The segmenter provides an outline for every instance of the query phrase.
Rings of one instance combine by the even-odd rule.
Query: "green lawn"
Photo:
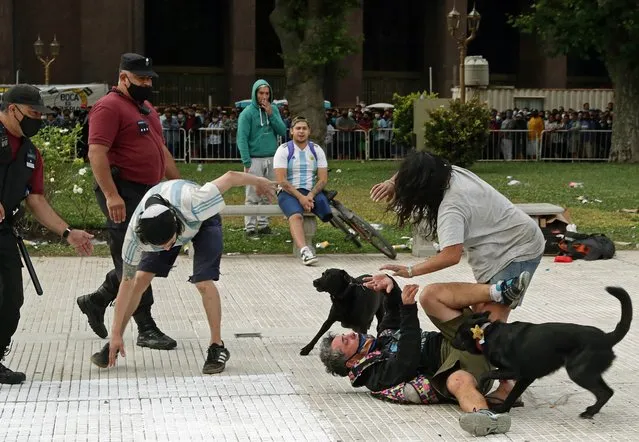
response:
[[[561,164],[557,163],[477,163],[472,170],[516,203],[546,202],[559,205],[569,209],[569,216],[581,232],[603,232],[615,241],[630,242],[633,249],[637,242],[637,231],[639,224],[639,214],[621,213],[620,209],[635,209],[639,207],[639,166],[596,163]],[[339,191],[338,199],[370,222],[383,225],[382,232],[393,245],[407,242],[402,236],[411,236],[408,229],[400,230],[393,226],[393,217],[385,211],[385,205],[371,201],[367,195],[372,185],[391,176],[399,163],[393,162],[373,162],[335,161],[330,164],[331,169],[328,187]],[[273,224],[275,234],[257,239],[246,239],[242,231],[243,222],[241,218],[225,218],[225,252],[258,253],[287,253],[291,251],[290,237],[285,220],[281,217],[275,218]],[[104,218],[93,200],[87,205],[59,198],[54,207],[74,226],[86,225],[89,230],[100,230]],[[215,177],[230,169],[241,170],[239,163],[203,164],[200,172],[197,164],[179,165],[184,178],[202,183]],[[349,242],[345,242],[342,234],[331,226],[319,223],[316,241],[329,241],[330,246],[319,253],[346,253],[360,251]],[[71,254],[71,250],[58,244],[50,244],[33,249],[34,255],[60,255]],[[243,189],[233,189],[224,196],[228,204],[243,204],[244,196]],[[583,182],[583,188],[571,188],[567,185],[570,181]],[[107,246],[97,247],[96,254],[108,256]],[[518,185],[508,186],[509,176],[522,183]],[[584,195],[589,202],[584,204],[577,199]],[[375,250],[366,244],[362,251],[367,252]]]

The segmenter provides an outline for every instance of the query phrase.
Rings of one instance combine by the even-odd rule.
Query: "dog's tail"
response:
[[[607,334],[607,336],[613,346],[615,345],[623,339],[629,330],[631,324],[633,312],[632,307],[632,303],[629,294],[622,287],[606,287],[606,291],[619,300],[621,304],[621,318],[614,331]]]

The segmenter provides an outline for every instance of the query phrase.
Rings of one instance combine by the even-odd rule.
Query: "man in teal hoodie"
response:
[[[241,112],[238,122],[237,144],[245,172],[273,180],[273,157],[278,147],[277,135],[286,137],[286,126],[281,117],[277,106],[272,105],[273,96],[271,87],[265,80],[259,79],[253,84],[251,98],[252,103]],[[267,234],[271,232],[268,222],[268,216],[245,216],[245,229],[248,236],[259,234]],[[245,205],[269,204],[266,198],[258,196],[253,186],[247,186]]]

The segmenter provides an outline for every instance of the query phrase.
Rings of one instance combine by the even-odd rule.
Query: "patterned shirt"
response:
[[[297,189],[304,189],[310,191],[313,189],[317,179],[317,168],[328,168],[327,160],[324,152],[320,146],[314,143],[313,147],[316,153],[317,157],[316,159],[308,146],[302,150],[294,143],[294,149],[293,156],[288,161],[288,148],[287,143],[280,145],[274,156],[273,168],[283,168],[287,169],[287,181]]]
[[[147,192],[134,212],[129,224],[122,249],[122,256],[124,263],[135,266],[140,263],[142,252],[158,252],[164,250],[161,246],[141,243],[135,232],[140,215],[144,210],[146,200],[157,193],[177,209],[181,221],[185,226],[183,233],[177,238],[175,246],[181,246],[189,242],[199,231],[201,224],[206,220],[218,214],[224,209],[225,205],[222,195],[214,184],[210,182],[202,185],[186,180],[169,180],[156,185]]]

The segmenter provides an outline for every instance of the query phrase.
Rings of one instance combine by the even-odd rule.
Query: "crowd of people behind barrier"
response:
[[[614,104],[610,102],[604,110],[591,109],[588,103],[584,103],[581,110],[559,108],[550,110],[523,109],[491,110],[489,141],[481,155],[482,160],[606,160],[610,152],[614,114]],[[159,114],[167,146],[176,159],[188,161],[239,160],[236,138],[240,108],[219,106],[209,109],[203,105],[181,106],[159,105],[157,109]],[[371,109],[358,105],[352,108],[335,108],[326,110],[326,135],[323,145],[328,159],[392,159],[403,158],[410,147],[397,145],[393,132],[393,109]],[[47,116],[46,125],[64,128],[74,127],[77,123],[86,126],[88,109],[72,110],[53,108],[57,112]],[[282,118],[288,129],[292,119],[288,106],[280,106]],[[78,143],[78,156],[85,156],[85,142]],[[283,141],[288,141],[290,134]]]
[[[240,159],[236,144],[238,117],[242,109],[217,107],[210,110],[203,106],[194,105],[185,107],[175,106],[157,106],[166,140],[167,146],[177,159],[194,161],[217,160],[233,160]],[[366,147],[370,145],[368,158],[388,158],[403,157],[406,149],[395,144],[392,131],[393,123],[392,109],[367,109],[359,105],[352,108],[335,108],[326,110],[326,135],[323,145],[329,159],[366,159]],[[279,106],[282,118],[288,129],[292,119],[288,106]],[[283,141],[288,141],[290,134]]]
[[[604,110],[591,109],[589,103],[584,103],[581,110],[559,108],[543,111],[524,109],[510,109],[500,112],[494,109],[491,112],[490,128],[491,132],[489,142],[482,155],[483,160],[533,160],[537,159],[552,160],[582,159],[589,160],[606,160],[610,154],[614,109],[613,103],[609,103]]]

